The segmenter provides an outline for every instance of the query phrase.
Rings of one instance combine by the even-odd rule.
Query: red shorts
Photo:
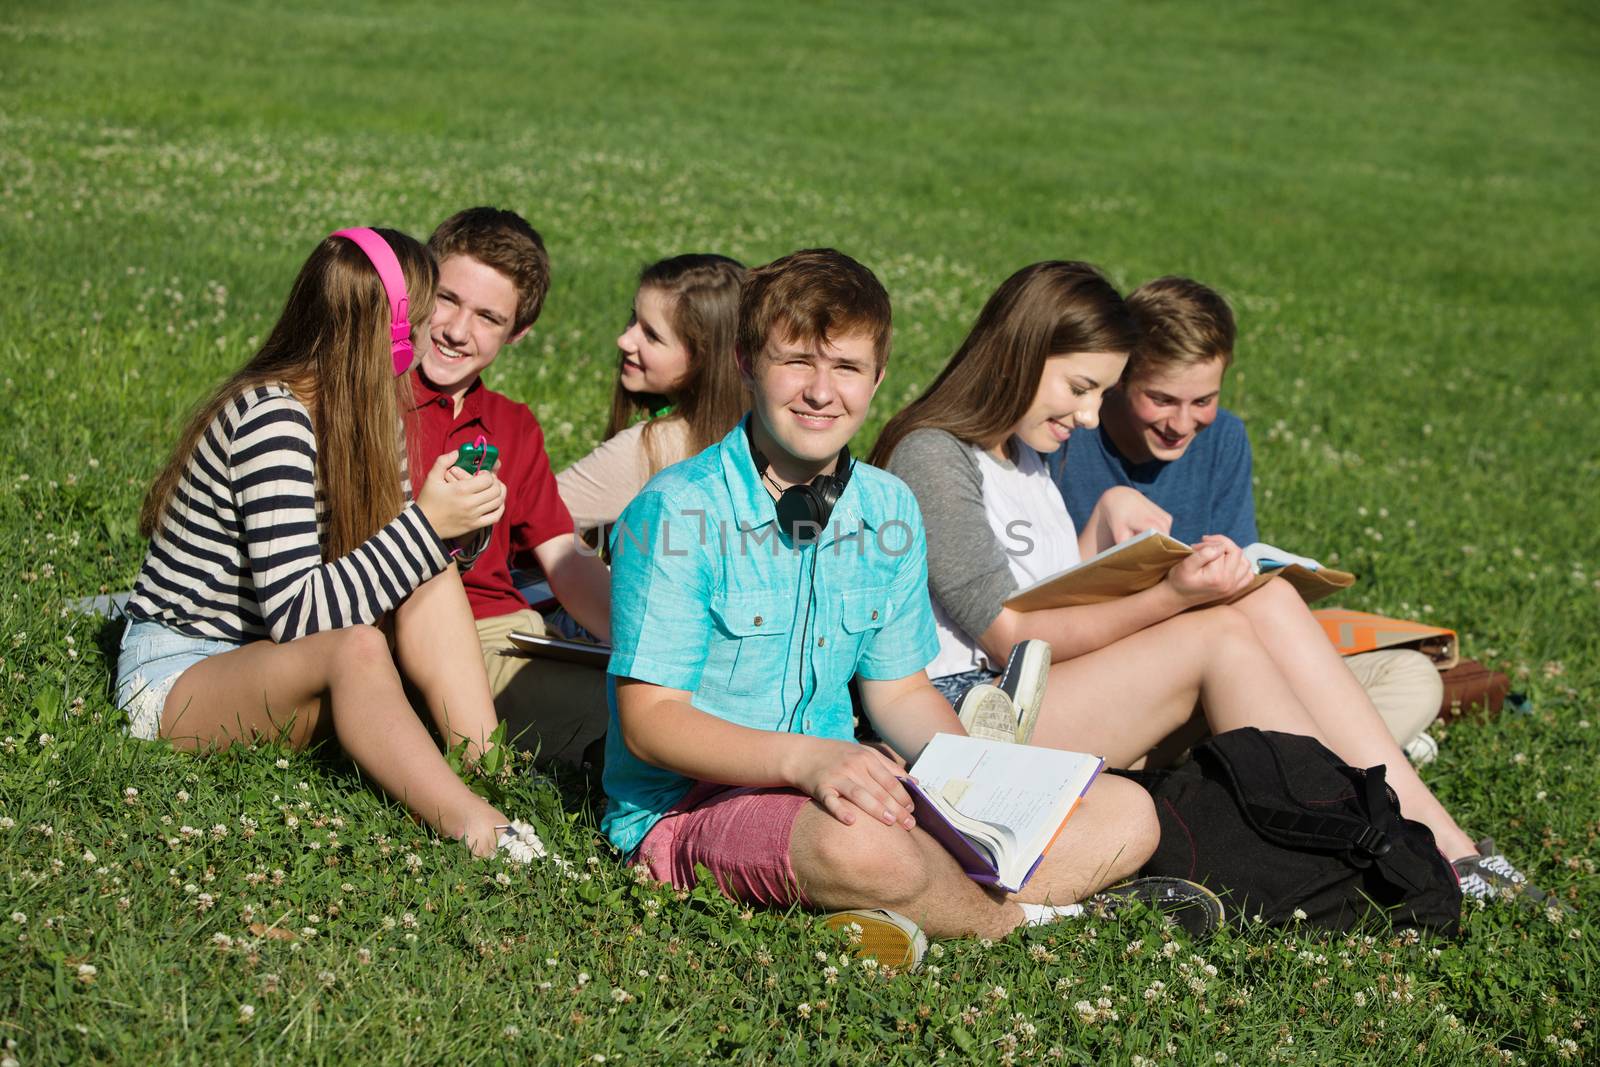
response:
[[[792,866],[789,847],[792,831],[800,810],[812,802],[807,794],[787,788],[735,787],[700,781],[652,828],[639,845],[634,862],[645,865],[653,877],[683,890],[696,885],[696,864],[709,868],[723,894],[744,902],[779,907],[808,904]]]

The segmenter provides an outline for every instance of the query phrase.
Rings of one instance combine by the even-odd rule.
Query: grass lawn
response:
[[[1599,994],[1600,602],[1597,298],[1600,21],[1581,3],[1130,5],[519,5],[8,2],[0,20],[0,482],[0,522],[11,558],[0,577],[0,1066],[71,1062],[928,1061],[1403,1063],[1594,1061]],[[107,696],[116,632],[64,605],[132,582],[141,559],[137,504],[190,406],[262,337],[313,242],[347,224],[394,224],[421,236],[455,208],[486,202],[519,209],[547,236],[556,284],[536,333],[492,368],[492,384],[535,407],[558,466],[585,452],[598,433],[636,270],[662,254],[714,249],[756,264],[803,245],[835,244],[879,271],[896,304],[896,354],[859,452],[896,407],[931,379],[999,280],[1037,258],[1090,258],[1127,286],[1172,271],[1202,277],[1234,299],[1243,334],[1225,402],[1251,422],[1263,535],[1360,573],[1342,605],[1421,617],[1460,629],[1467,653],[1513,674],[1533,711],[1450,729],[1425,777],[1468,829],[1487,834],[1579,910],[1561,921],[1529,909],[1470,910],[1460,943],[1249,932],[1191,946],[1146,916],[1061,925],[989,944],[949,942],[914,976],[849,963],[845,944],[804,921],[638,884],[603,844],[573,785],[522,773],[505,786],[507,811],[531,815],[571,865],[509,871],[423,833],[339,760],[261,746],[200,760],[122,738]]]

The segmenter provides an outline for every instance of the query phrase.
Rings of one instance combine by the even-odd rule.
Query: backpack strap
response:
[[[1213,737],[1201,746],[1225,775],[1242,811],[1263,835],[1287,844],[1329,851],[1351,852],[1368,861],[1386,854],[1393,847],[1385,828],[1391,817],[1385,782],[1385,766],[1379,765],[1362,772],[1366,810],[1382,822],[1333,813],[1309,811],[1292,791],[1283,748],[1288,735],[1268,734],[1253,728],[1244,728]],[[1330,769],[1344,765],[1312,738],[1294,738],[1306,748],[1305,757],[1326,760]],[[1279,804],[1262,803],[1259,798],[1278,798]]]

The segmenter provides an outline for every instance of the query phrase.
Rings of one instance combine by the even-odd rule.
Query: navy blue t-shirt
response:
[[[1253,501],[1251,450],[1243,422],[1224,408],[1209,427],[1199,433],[1178,461],[1154,460],[1136,465],[1123,456],[1103,430],[1075,429],[1065,447],[1052,456],[1051,471],[1060,486],[1073,522],[1081,531],[1100,496],[1112,486],[1132,486],[1174,517],[1171,537],[1190,544],[1213,532],[1226,535],[1242,547],[1258,540]]]

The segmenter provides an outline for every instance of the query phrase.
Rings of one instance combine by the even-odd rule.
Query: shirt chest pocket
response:
[[[888,586],[846,591],[841,596],[839,641],[842,652],[848,652],[849,671],[853,676],[859,658],[870,646],[872,640],[887,623],[890,615]]]
[[[716,627],[702,676],[702,685],[708,684],[732,693],[747,695],[768,692],[776,702],[781,691],[793,622],[794,596],[792,589],[730,593],[713,600],[711,611]]]

